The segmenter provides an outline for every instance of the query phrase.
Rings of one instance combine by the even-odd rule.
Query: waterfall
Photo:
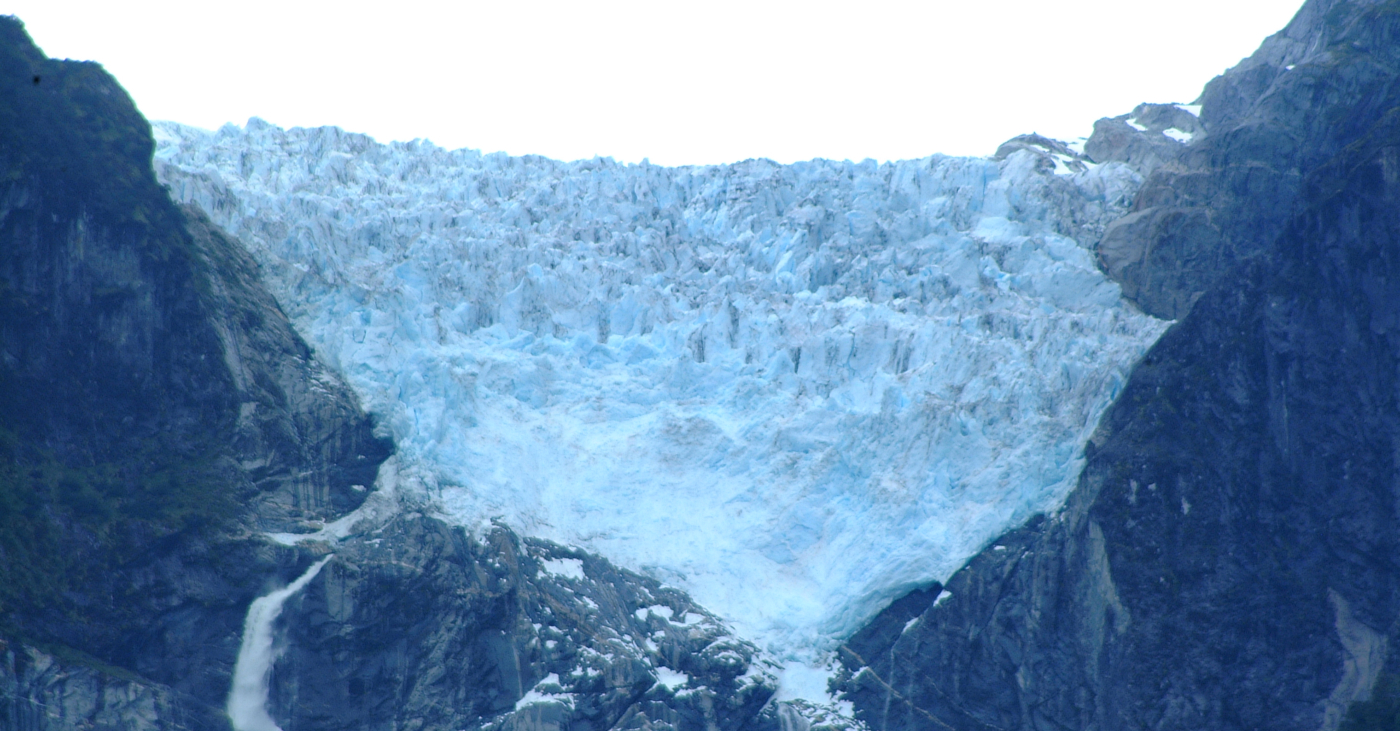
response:
[[[791,704],[784,702],[777,703],[777,714],[779,721],[781,731],[809,731],[810,727],[809,721],[802,716]]]
[[[235,731],[282,731],[267,711],[270,674],[278,653],[274,651],[272,629],[285,601],[312,580],[332,556],[326,556],[312,566],[291,584],[257,599],[251,603],[245,622],[242,641],[233,672],[233,681],[226,708]]]

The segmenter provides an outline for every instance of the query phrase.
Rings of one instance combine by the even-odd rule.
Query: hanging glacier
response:
[[[679,168],[448,151],[424,142],[384,144],[334,128],[284,130],[256,119],[210,132],[171,123],[156,124],[158,173],[179,200],[195,203],[249,246],[283,307],[322,358],[341,370],[398,443],[399,486],[450,519],[473,528],[498,519],[525,533],[586,548],[680,587],[780,657],[806,658],[857,628],[893,597],[949,575],[996,535],[1062,503],[1082,467],[1084,445],[1132,367],[1168,324],[1140,314],[1097,269],[1089,249],[1104,225],[1125,212],[1142,178],[1118,162],[1095,166],[1024,148],[1002,159],[934,157],[886,164],[816,161],[783,166],[767,161]]]

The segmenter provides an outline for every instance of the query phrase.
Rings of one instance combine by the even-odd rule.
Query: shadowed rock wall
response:
[[[248,602],[297,564],[296,552],[248,536],[253,528],[295,529],[302,521],[334,517],[361,503],[389,449],[344,383],[320,366],[260,283],[256,267],[242,249],[193,211],[179,209],[154,179],[150,128],[122,89],[97,64],[47,60],[12,17],[0,17],[0,323],[0,634],[11,637],[6,696],[0,703],[0,727],[81,728],[127,712],[79,698],[82,687],[109,694],[120,679],[127,695],[163,685],[149,705],[160,724],[223,727],[222,702]],[[33,675],[40,656],[62,682]],[[39,707],[63,707],[64,714],[24,715]],[[94,683],[73,683],[86,672]]]
[[[1170,320],[1184,317],[1196,299],[1226,276],[1235,276],[1234,264],[1266,253],[1290,218],[1303,176],[1358,138],[1394,104],[1393,83],[1400,68],[1400,38],[1396,38],[1393,3],[1362,0],[1308,2],[1285,29],[1267,39],[1256,53],[1207,85],[1201,97],[1200,132],[1187,144],[1170,143],[1157,128],[1172,124],[1193,133],[1189,120],[1157,118],[1164,114],[1185,115],[1170,105],[1144,105],[1135,113],[1146,132],[1134,132],[1122,118],[1099,121],[1086,149],[1096,161],[1125,160],[1138,165],[1147,178],[1129,215],[1109,226],[1097,248],[1103,268],[1145,312]]]
[[[1249,256],[1219,273],[1183,320],[1154,347],[1100,426],[1079,485],[1064,508],[996,541],[938,591],[891,611],[846,643],[842,688],[872,729],[1336,729],[1397,671],[1391,653],[1400,624],[1400,370],[1400,109],[1388,85],[1356,85],[1389,72],[1400,16],[1390,5],[1335,5],[1324,14],[1312,3],[1298,17],[1314,18],[1347,44],[1327,50],[1335,65],[1312,70],[1311,108],[1295,116],[1318,121],[1312,138],[1330,141],[1305,150],[1292,137],[1277,159],[1292,157],[1295,195],[1228,196],[1235,221],[1246,220],[1250,206],[1287,208],[1286,223],[1255,226]],[[1262,123],[1228,133],[1266,162],[1276,127]],[[1199,189],[1235,189],[1242,168],[1198,172]],[[1226,80],[1207,89],[1207,112],[1213,95],[1245,83]],[[1177,177],[1173,194],[1190,192],[1189,177]],[[1284,179],[1272,168],[1261,172],[1272,184]],[[1245,73],[1273,73],[1245,64]],[[1315,159],[1305,178],[1297,170]]]
[[[311,533],[363,505],[390,450],[343,381],[318,361],[262,285],[260,272],[241,244],[218,230],[198,209],[177,207],[153,177],[151,130],[124,92],[98,65],[45,59],[14,18],[0,17],[0,386],[0,729],[19,731],[229,729],[224,707],[248,609],[254,599],[286,584],[331,550],[336,558],[287,603],[273,634],[285,652],[274,666],[269,712],[288,731],[331,729],[775,729],[772,673],[756,663],[755,651],[681,593],[577,551],[521,540],[503,528],[476,538],[379,495],[355,534],[321,534],[296,546],[268,533]]]

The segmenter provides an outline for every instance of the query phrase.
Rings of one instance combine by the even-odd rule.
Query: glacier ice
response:
[[[424,142],[384,144],[334,128],[283,130],[256,119],[213,132],[158,122],[158,171],[177,199],[195,203],[250,247],[282,305],[322,358],[341,370],[397,441],[400,491],[413,474],[420,497],[465,526],[499,519],[525,533],[586,548],[680,587],[769,650],[791,658],[828,647],[902,592],[947,577],[988,541],[1036,513],[1057,508],[1081,470],[1083,446],[1130,369],[1166,326],[1129,306],[1084,248],[1128,203],[1142,180],[1118,162],[1070,175],[1028,149],[1001,159],[936,157],[892,163],[812,161],[787,166],[757,159],[730,165],[671,168],[444,150]]]

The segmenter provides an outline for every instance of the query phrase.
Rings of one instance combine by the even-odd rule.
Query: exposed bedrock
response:
[[[409,511],[369,534],[338,543],[335,559],[284,607],[286,652],[273,671],[270,711],[286,731],[402,729],[747,729],[774,725],[771,717],[758,717],[774,690],[773,670],[758,663],[755,646],[732,636],[725,625],[682,593],[614,566],[590,554],[520,537],[500,527],[475,540],[459,528]]]
[[[1396,709],[1393,648],[1400,625],[1399,521],[1396,444],[1400,444],[1400,288],[1400,113],[1390,97],[1370,91],[1382,79],[1400,20],[1390,6],[1308,4],[1288,31],[1207,90],[1203,114],[1213,139],[1231,138],[1257,160],[1292,160],[1288,172],[1261,168],[1266,190],[1293,175],[1288,196],[1248,195],[1236,187],[1243,169],[1226,166],[1175,174],[1171,195],[1215,190],[1215,204],[1181,209],[1182,227],[1207,216],[1235,222],[1217,232],[1254,252],[1223,270],[1191,310],[1147,355],[1091,440],[1087,465],[1066,507],[996,541],[941,587],[906,598],[846,643],[842,689],[872,729],[1363,729],[1367,718],[1392,718]],[[1266,118],[1297,90],[1260,57],[1310,75],[1313,93],[1292,118],[1310,120],[1306,147]],[[1231,95],[1250,85],[1273,90],[1252,106]],[[1311,62],[1278,47],[1285,41],[1307,51],[1303,31],[1312,32]],[[1221,133],[1224,124],[1249,112],[1255,122]]]
[[[1098,122],[1085,150],[1096,162],[1124,161],[1147,176],[1130,215],[1109,226],[1097,247],[1101,266],[1144,311],[1162,318],[1179,319],[1222,277],[1235,276],[1234,264],[1266,253],[1291,216],[1302,177],[1364,134],[1395,103],[1394,81],[1400,68],[1400,47],[1393,3],[1309,1],[1286,28],[1267,39],[1257,52],[1207,85],[1199,100],[1199,121],[1176,105],[1142,105],[1131,114]]]
[[[776,724],[773,714],[758,716],[773,691],[772,673],[754,663],[754,651],[682,594],[578,552],[522,542],[501,528],[480,539],[416,513],[395,517],[396,499],[382,494],[361,512],[372,535],[327,534],[322,527],[366,503],[390,449],[341,378],[324,366],[288,322],[242,244],[223,233],[196,209],[178,207],[155,181],[150,128],[118,85],[98,65],[46,60],[13,17],[0,19],[0,340],[0,728],[13,731],[231,729],[225,705],[250,603],[308,574],[272,627],[272,702],[250,717],[292,729],[630,728],[737,729]],[[317,532],[318,542],[295,543],[288,535]],[[306,570],[335,553],[322,574]]]

